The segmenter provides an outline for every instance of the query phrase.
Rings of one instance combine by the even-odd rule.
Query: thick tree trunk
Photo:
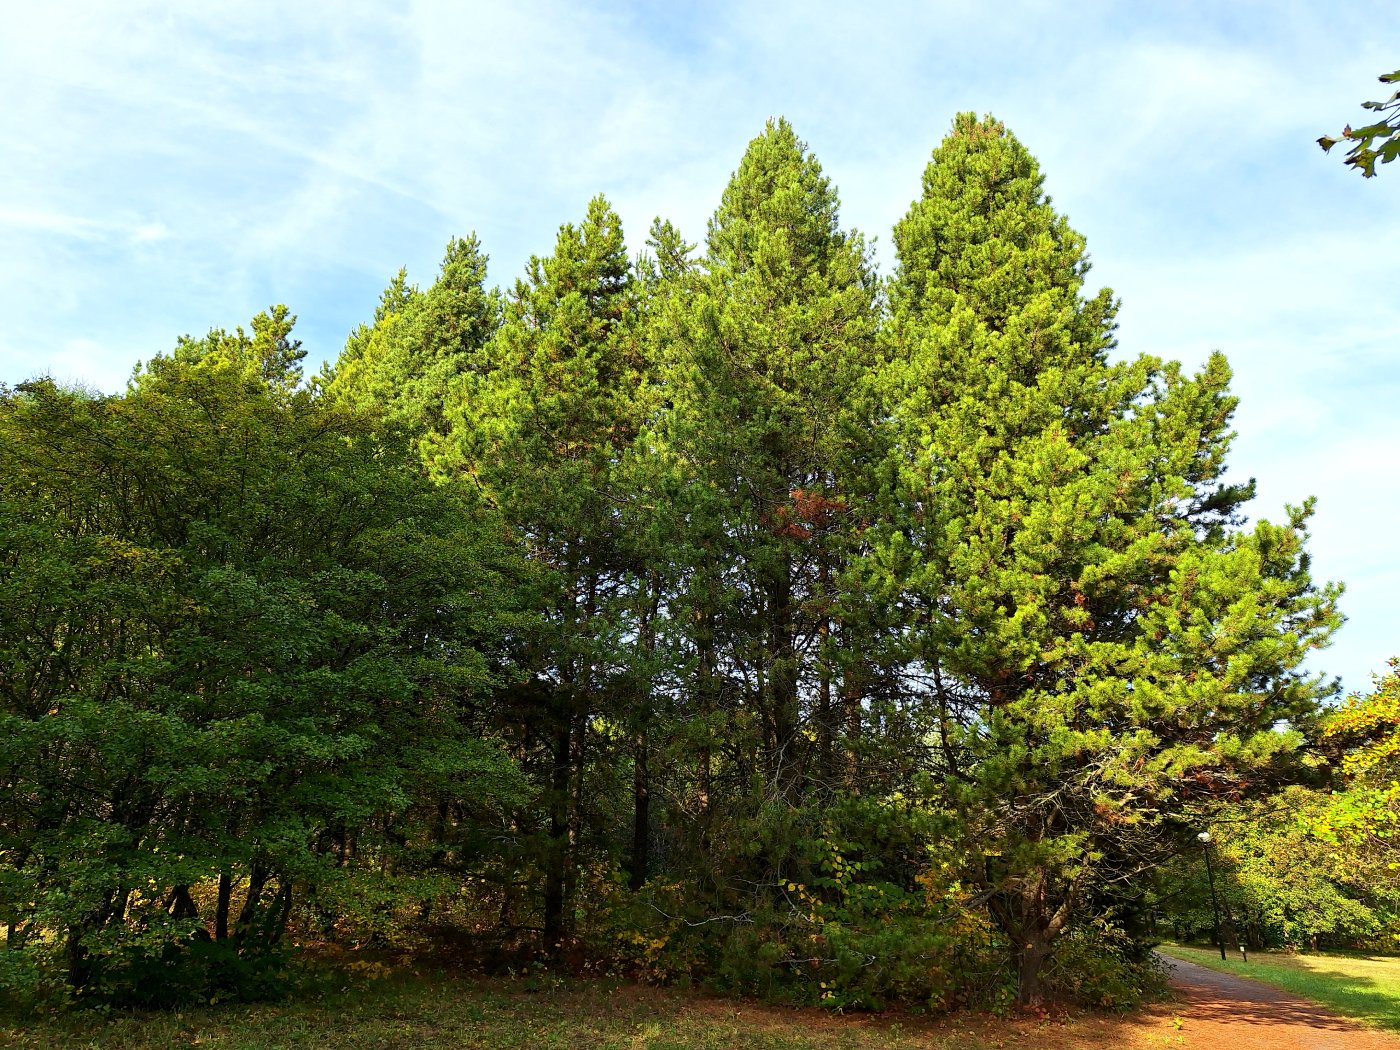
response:
[[[996,889],[989,900],[990,911],[1012,944],[1017,976],[1017,1004],[1022,1007],[1037,1006],[1043,999],[1042,973],[1044,964],[1051,954],[1054,942],[1066,926],[1078,894],[1079,886],[1075,881],[1063,886],[1057,900],[1051,900],[1049,891],[1051,880],[1045,869],[1035,869]],[[989,867],[988,888],[994,885]]]
[[[82,989],[88,984],[91,975],[87,949],[81,942],[82,929],[74,928],[69,930],[65,946],[65,954],[67,966],[67,982],[72,989]]]
[[[1041,979],[1043,965],[1050,955],[1051,942],[1045,935],[1032,932],[1020,946],[1017,956],[1017,1004],[1023,1007],[1035,1006],[1040,1004],[1043,994]]]

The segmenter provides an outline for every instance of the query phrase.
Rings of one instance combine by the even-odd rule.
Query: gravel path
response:
[[[1400,1050],[1400,1038],[1363,1026],[1317,1005],[1266,985],[1164,956],[1171,972],[1171,981],[1181,999],[1174,1012],[1182,1021],[1183,1046],[1232,1050]]]

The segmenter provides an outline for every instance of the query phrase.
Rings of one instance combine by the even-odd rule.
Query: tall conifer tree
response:
[[[322,383],[333,396],[355,407],[380,412],[389,422],[405,427],[419,436],[421,449],[430,459],[446,431],[445,398],[458,375],[483,368],[483,349],[499,325],[501,309],[498,291],[485,287],[488,260],[476,236],[449,240],[437,279],[425,292],[408,284],[406,272],[401,270],[382,294],[373,325],[361,325],[351,335],[335,367],[322,376]]]
[[[643,373],[636,340],[636,301],[620,219],[602,197],[597,197],[582,224],[561,226],[553,255],[533,259],[506,302],[504,323],[486,348],[482,368],[461,374],[448,395],[447,416],[452,429],[437,458],[438,469],[466,474],[503,514],[542,573],[541,626],[523,657],[535,676],[532,693],[543,697],[543,708],[522,723],[524,748],[538,742],[546,750],[544,936],[551,949],[568,930],[584,821],[584,775],[593,716],[624,674],[620,659],[635,591],[615,499],[616,469],[636,435],[635,402]]]
[[[1309,649],[1325,643],[1336,622],[1336,587],[1314,587],[1303,548],[1308,508],[1289,508],[1286,524],[1239,529],[1238,509],[1252,490],[1223,480],[1234,400],[1224,359],[1216,354],[1196,377],[1152,358],[1112,360],[1114,303],[1108,291],[1086,298],[1084,242],[1052,208],[1036,161],[1000,123],[962,113],[925,171],[922,196],[895,230],[901,268],[893,287],[895,362],[887,372],[890,415],[897,439],[895,521],[879,544],[878,559],[898,580],[914,657],[929,678],[949,805],[971,860],[970,873],[1016,953],[1022,1002],[1040,997],[1039,971],[1055,940],[1097,889],[1134,875],[1171,852],[1173,820],[1282,776],[1293,740],[1273,728],[1282,720],[1306,728],[1327,686],[1297,669]]]
[[[711,222],[703,274],[672,308],[666,369],[669,410],[664,422],[665,446],[688,481],[684,492],[686,569],[677,607],[691,626],[696,712],[716,750],[701,749],[702,808],[710,804],[712,770],[726,779],[728,791],[747,792],[761,782],[767,805],[796,806],[833,786],[841,677],[837,653],[836,586],[854,531],[852,476],[866,443],[850,398],[874,363],[877,291],[862,237],[839,228],[837,193],[788,122],[779,120],[751,142]]]

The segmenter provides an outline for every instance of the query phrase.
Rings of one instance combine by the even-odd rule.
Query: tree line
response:
[[[1230,369],[1218,353],[1199,370],[1118,350],[1112,292],[1088,290],[1085,241],[1051,205],[1037,161],[1000,122],[962,113],[927,164],[920,194],[894,231],[897,271],[882,281],[861,234],[841,227],[836,191],[788,122],[772,121],[742,156],[699,247],[658,219],[639,258],[629,257],[619,217],[602,196],[506,291],[487,287],[485,251],[474,237],[450,241],[437,279],[420,289],[401,270],[335,362],[307,382],[285,307],[155,356],[113,397],[32,380],[0,397],[0,778],[1,989],[60,979],[83,994],[158,998],[275,985],[287,937],[394,941],[450,927],[561,959],[577,952],[641,974],[847,1007],[911,998],[937,1006],[1064,993],[1107,1002],[1140,986],[1148,880],[1220,812],[1326,772],[1322,703],[1336,687],[1301,664],[1339,625],[1338,587],[1310,577],[1306,501],[1275,522],[1243,519],[1254,485],[1229,481]]]

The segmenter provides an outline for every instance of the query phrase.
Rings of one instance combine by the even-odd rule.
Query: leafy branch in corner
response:
[[[1396,89],[1386,101],[1371,101],[1363,103],[1363,108],[1373,111],[1379,120],[1355,130],[1349,124],[1343,129],[1340,139],[1324,135],[1316,141],[1326,153],[1342,139],[1355,143],[1348,152],[1345,163],[1356,168],[1367,178],[1375,177],[1375,162],[1390,163],[1400,154],[1400,89]],[[1382,84],[1400,84],[1400,70],[1378,77]]]

